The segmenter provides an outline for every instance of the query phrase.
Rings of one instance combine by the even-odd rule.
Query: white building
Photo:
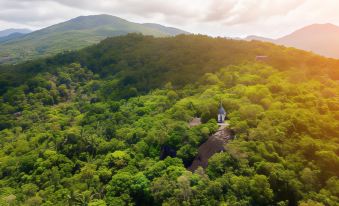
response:
[[[224,123],[226,115],[226,112],[221,103],[220,104],[220,108],[219,106],[218,113],[217,122],[220,123]]]

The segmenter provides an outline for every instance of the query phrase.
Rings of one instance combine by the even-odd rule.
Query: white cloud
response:
[[[0,29],[17,26],[33,28],[39,28],[48,26],[81,15],[101,14],[105,13],[118,16],[131,21],[142,22],[153,22],[182,28],[192,32],[223,36],[245,36],[249,34],[254,34],[268,36],[279,36],[311,23],[324,22],[339,23],[339,16],[336,14],[339,9],[339,5],[336,0],[227,0],[143,0],[29,0],[0,0]]]

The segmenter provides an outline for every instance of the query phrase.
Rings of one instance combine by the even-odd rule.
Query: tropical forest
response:
[[[104,206],[146,206],[150,205],[179,206],[262,206],[266,205],[285,206],[339,206],[339,60],[323,57],[313,53],[259,41],[246,41],[189,34],[166,37],[155,37],[134,33],[105,39],[101,42],[77,51],[62,52],[56,55],[16,64],[4,64],[0,66],[0,205],[54,206],[75,205]],[[192,163],[199,158],[200,149],[214,134],[223,129],[228,131],[229,135],[222,146],[222,150],[214,152],[208,158],[208,165],[201,164],[192,169]],[[218,107],[223,107],[226,114],[224,124],[220,130]],[[198,124],[191,124],[192,120],[199,120]]]

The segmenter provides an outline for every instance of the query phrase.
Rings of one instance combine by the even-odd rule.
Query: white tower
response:
[[[226,111],[224,109],[222,105],[222,103],[220,103],[220,108],[219,106],[218,113],[217,122],[220,123],[224,123],[226,115]]]

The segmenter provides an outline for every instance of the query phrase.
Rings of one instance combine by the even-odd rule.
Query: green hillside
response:
[[[53,57],[11,66],[0,66],[0,205],[160,205],[263,206],[267,205],[286,206],[337,206],[339,201],[339,107],[338,60],[324,58],[307,52],[256,41],[249,42],[193,35],[159,38],[134,34],[106,39],[97,45],[91,46],[79,51],[60,54]],[[220,100],[226,110],[229,124],[236,137],[226,144],[225,151],[212,156],[206,169],[199,168],[193,173],[186,169],[197,155],[198,147],[217,131],[216,114]],[[202,124],[194,127],[189,127],[189,121],[195,117],[202,117]],[[257,55],[268,56],[264,61],[255,61]],[[174,155],[166,156],[166,148],[174,151]]]
[[[152,35],[158,37],[162,37],[185,33],[187,32],[178,29],[166,27],[154,24],[141,24],[130,22],[120,18],[108,15],[96,15],[92,16],[81,16],[59,24],[54,25],[2,43],[0,41],[0,63],[16,63],[25,60],[34,59],[38,57],[49,56],[63,51],[72,50],[76,50],[97,43],[107,37],[113,36],[124,35],[128,33],[141,33],[145,35]]]

